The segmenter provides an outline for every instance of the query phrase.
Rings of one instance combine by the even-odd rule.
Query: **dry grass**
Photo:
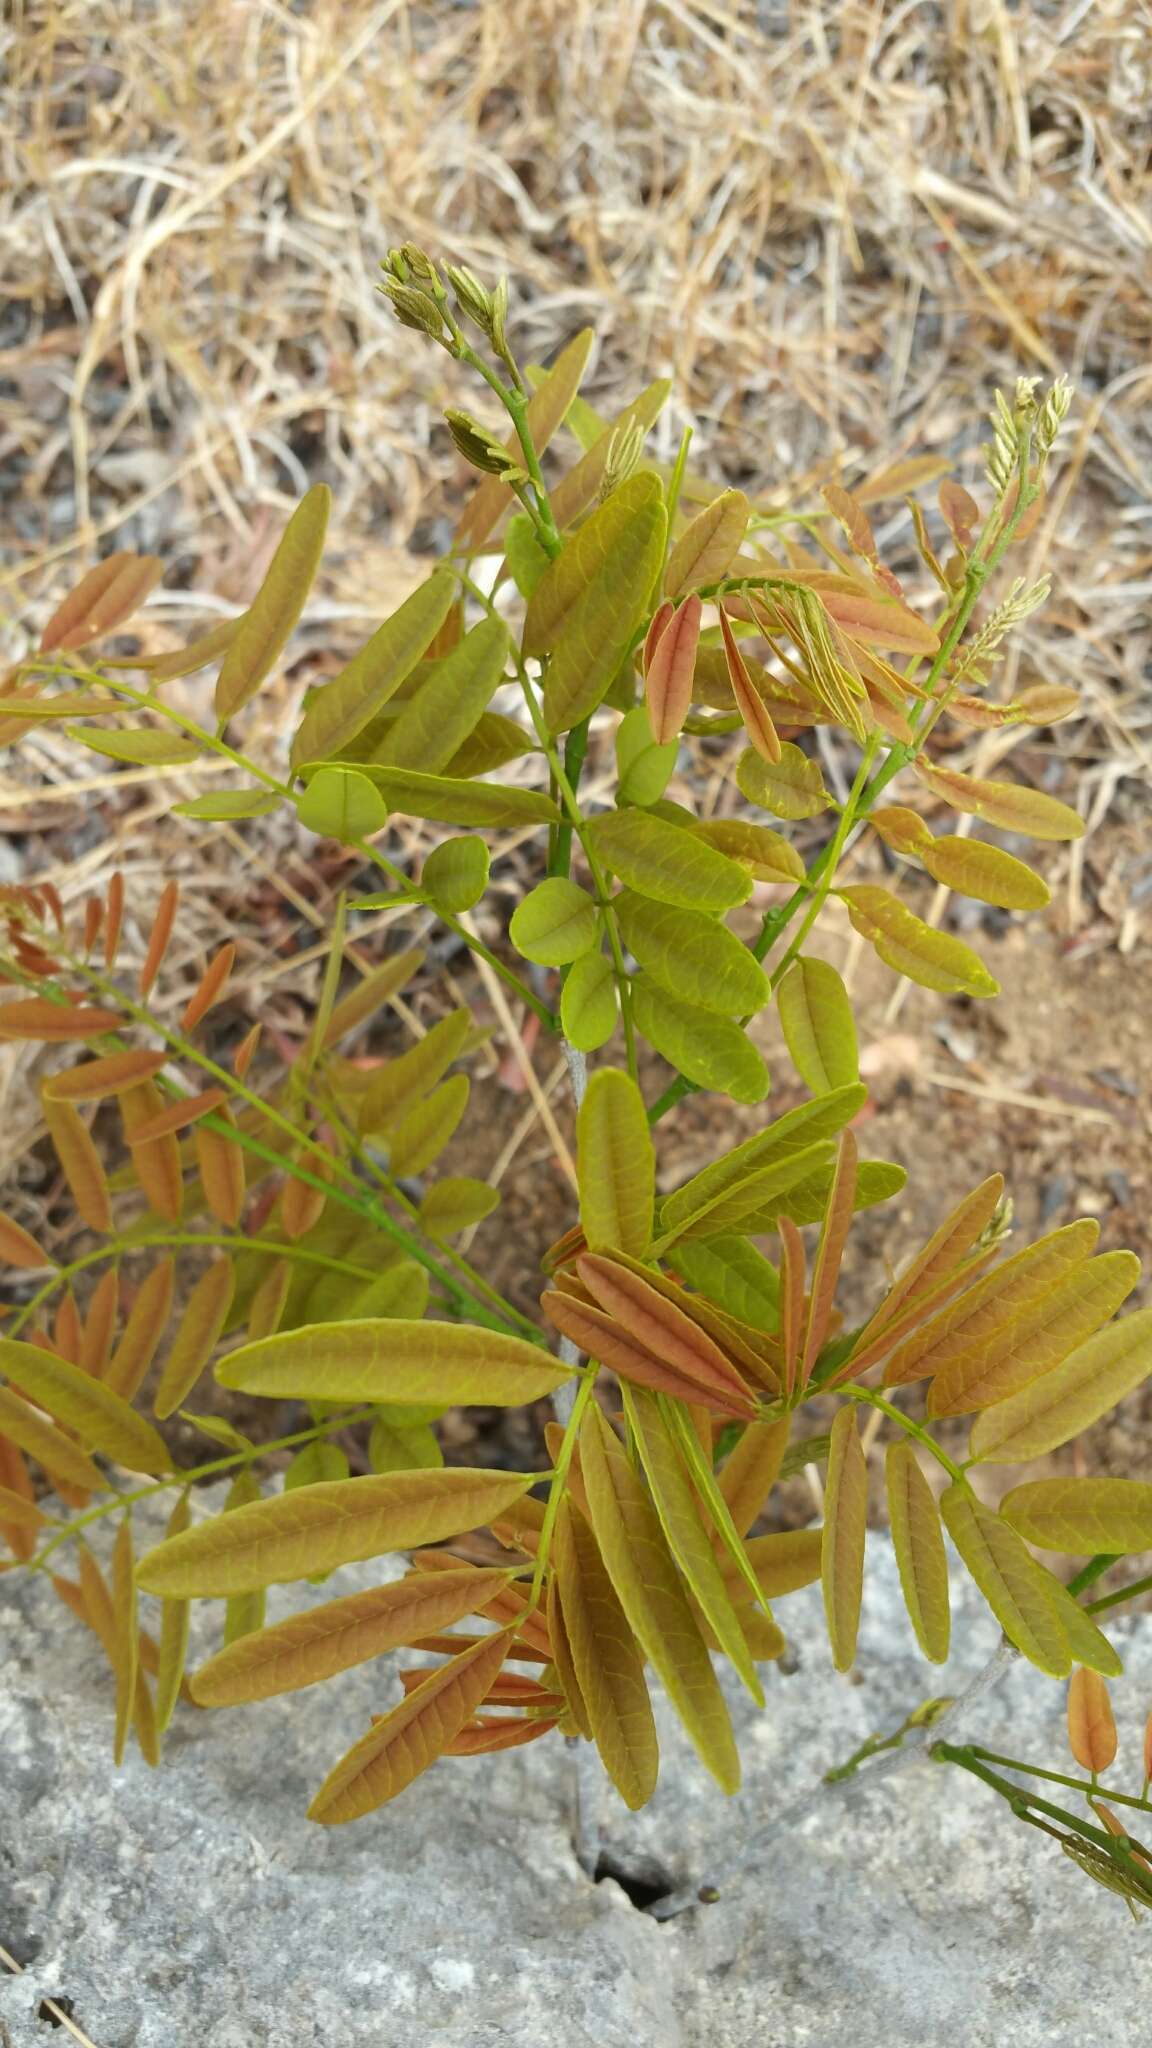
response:
[[[374,287],[384,249],[404,237],[513,281],[512,336],[538,359],[584,323],[600,336],[590,394],[606,403],[671,370],[677,393],[660,430],[667,451],[691,422],[696,464],[776,498],[808,499],[821,476],[876,467],[911,450],[945,451],[971,482],[981,419],[995,385],[1064,368],[1078,389],[1049,507],[1020,569],[1054,571],[1054,601],[1026,630],[1013,663],[1083,690],[1087,719],[1057,741],[1078,769],[1078,798],[1097,822],[1120,791],[1120,818],[1139,816],[1152,759],[1152,697],[1145,681],[1152,637],[1152,217],[1148,119],[1152,14],[1146,0],[781,5],[779,0],[322,0],[296,13],[278,0],[13,0],[4,37],[10,85],[0,118],[0,395],[0,493],[5,505],[0,599],[12,649],[95,550],[110,543],[160,550],[172,565],[146,616],[184,631],[238,606],[257,578],[285,507],[317,476],[336,488],[336,534],[309,626],[320,660],[360,638],[412,581],[411,554],[439,544],[463,480],[438,416],[455,370],[391,321]],[[114,774],[45,733],[0,775],[0,849],[10,873],[49,869],[69,895],[126,859],[148,906],[164,869],[185,874],[193,955],[219,919],[218,858],[236,889],[266,889],[309,946],[318,898],[288,823],[201,839],[163,823],[178,777]],[[1116,928],[1128,931],[1149,887],[1137,840],[1114,890]],[[256,746],[276,746],[301,671],[263,700]],[[1070,926],[1096,911],[1090,852],[1067,875]],[[267,1001],[299,949],[251,959],[252,987]],[[910,529],[896,510],[885,538],[899,560]],[[972,750],[989,766],[1004,740],[989,735]]]

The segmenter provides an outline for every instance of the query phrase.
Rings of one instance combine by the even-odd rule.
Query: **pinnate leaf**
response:
[[[736,1020],[679,1000],[644,976],[638,976],[632,986],[633,1017],[638,1030],[673,1067],[698,1086],[728,1095],[737,1102],[754,1103],[764,1100],[770,1085],[768,1070],[762,1057]]]
[[[768,999],[770,990],[764,970],[745,945],[723,926],[701,912],[653,902],[631,890],[623,890],[612,902],[624,941],[639,963],[669,994],[722,1016],[743,1017],[759,1010]]]
[[[916,763],[916,772],[927,787],[955,809],[1012,832],[1044,840],[1074,840],[1084,835],[1084,821],[1075,810],[1052,796],[1023,785],[985,780],[953,770],[932,766],[921,760]]]
[[[598,914],[594,899],[583,889],[564,877],[549,877],[538,884],[520,902],[511,920],[510,935],[514,944],[525,957],[539,964],[558,966],[574,961],[596,944],[598,935]]]
[[[1143,1309],[1096,1333],[1053,1368],[1005,1400],[985,1409],[975,1420],[969,1449],[972,1458],[985,1463],[1022,1463],[1044,1455],[1076,1437],[1142,1383],[1152,1369],[1152,1308]]]
[[[618,1250],[640,1258],[646,1252],[652,1233],[655,1184],[655,1156],[643,1099],[635,1082],[619,1070],[606,1067],[591,1077],[577,1120],[577,1163],[581,1220],[587,1245],[593,1250]]]
[[[777,1004],[782,1030],[794,1064],[812,1095],[823,1095],[859,1081],[858,1050],[852,1008],[842,979],[835,968],[825,961],[806,956],[794,962],[778,985]]]
[[[434,1471],[411,1471],[325,1483],[239,1507],[161,1543],[141,1560],[137,1575],[143,1590],[169,1597],[227,1596],[330,1571],[337,1566],[436,1541],[490,1521],[534,1484],[534,1477],[467,1467]]]
[[[544,1397],[570,1377],[570,1370],[535,1344],[477,1326],[386,1318],[313,1325],[269,1336],[230,1353],[217,1369],[217,1382],[233,1390],[279,1399],[320,1400],[347,1403],[436,1403],[439,1410],[454,1405],[517,1406]]]
[[[822,1535],[821,1568],[826,1619],[835,1668],[847,1672],[854,1662],[862,1594],[868,1486],[867,1467],[852,1405],[846,1404],[838,1410],[832,1429],[825,1495],[825,1518]]]
[[[917,984],[945,993],[987,998],[999,993],[999,986],[975,953],[963,941],[930,927],[888,891],[874,885],[864,884],[843,888],[838,892],[847,905],[852,926],[871,942],[882,961]]]
[[[580,1436],[581,1461],[593,1529],[601,1556],[628,1623],[657,1672],[700,1758],[726,1792],[739,1788],[740,1768],[729,1718],[707,1650],[668,1550],[652,1500],[600,1410],[593,1405],[586,1413]]]
[[[79,1367],[37,1346],[12,1339],[0,1339],[0,1369],[21,1393],[67,1427],[76,1430],[88,1448],[137,1471],[160,1474],[171,1469],[171,1458],[162,1439],[152,1426],[116,1394]]]
[[[215,708],[220,720],[229,720],[253,696],[273,667],[297,624],[321,558],[332,494],[326,484],[313,485],[293,512],[262,584],[225,653],[216,683]]]
[[[1006,1520],[976,1499],[966,1487],[956,1482],[946,1490],[939,1504],[945,1525],[960,1556],[1009,1640],[1038,1668],[1057,1678],[1066,1676],[1072,1663],[1067,1637],[1045,1592],[1044,1576],[1016,1531]]]
[[[724,911],[746,901],[753,887],[750,873],[743,867],[692,833],[658,816],[635,809],[604,813],[592,820],[588,830],[596,856],[630,888],[651,899],[698,911]]]
[[[246,1637],[210,1658],[191,1679],[192,1698],[204,1708],[244,1704],[305,1688],[420,1638],[448,1628],[466,1615],[481,1612],[487,1600],[511,1580],[509,1572],[463,1567],[441,1573],[411,1573],[398,1581],[347,1596],[303,1612]]]
[[[950,1640],[950,1616],[947,1563],[939,1511],[933,1494],[911,1444],[906,1439],[891,1443],[886,1456],[886,1477],[890,1527],[906,1608],[921,1649],[932,1662],[946,1662]]]
[[[1094,1553],[1122,1555],[1152,1550],[1152,1483],[1130,1480],[1102,1478],[1079,1479],[1062,1477],[1025,1483],[1010,1491],[1001,1502],[1000,1513],[1020,1536],[1043,1549],[1074,1555]]]

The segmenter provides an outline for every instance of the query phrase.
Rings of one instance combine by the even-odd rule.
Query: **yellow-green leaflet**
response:
[[[625,1411],[668,1546],[721,1650],[727,1655],[757,1704],[764,1705],[763,1692],[690,1483],[675,1443],[664,1424],[658,1396],[622,1383]]]
[[[803,861],[790,842],[772,828],[741,818],[692,820],[687,828],[697,837],[744,866],[754,879],[786,883],[804,880],[805,872]]]
[[[886,889],[863,883],[837,891],[847,905],[852,926],[871,942],[881,960],[914,982],[942,993],[958,993],[983,998],[997,995],[1000,987],[973,951],[959,939],[928,926]]]
[[[360,1104],[359,1127],[362,1133],[384,1134],[411,1105],[435,1087],[464,1048],[472,1028],[470,1013],[461,1007],[440,1019],[418,1042],[374,1072]]]
[[[382,795],[389,810],[443,823],[480,827],[521,829],[526,825],[558,822],[560,815],[555,804],[541,791],[427,773],[411,769],[386,768],[371,762],[361,764],[361,771],[370,777]],[[305,761],[299,772],[306,777],[318,764]]]
[[[590,950],[597,942],[599,926],[595,900],[582,888],[564,877],[551,877],[542,881],[525,895],[513,915],[510,925],[510,935],[514,944],[525,957],[537,963],[556,966],[568,964]]]
[[[816,815],[831,803],[818,762],[810,759],[792,742],[784,742],[781,747],[781,760],[770,764],[754,748],[748,748],[739,758],[736,769],[736,780],[742,794],[751,802],[781,818],[799,820]]]
[[[411,1573],[403,1579],[314,1607],[246,1637],[210,1658],[191,1679],[192,1696],[200,1706],[211,1707],[243,1704],[299,1690],[402,1646],[448,1628],[465,1616],[476,1613],[512,1579],[508,1571],[463,1566],[457,1571]]]
[[[997,1328],[994,1344],[969,1347],[937,1374],[929,1391],[927,1411],[931,1418],[959,1414],[1006,1400],[1050,1370],[1112,1317],[1135,1285],[1140,1273],[1140,1261],[1130,1252],[1117,1251],[1081,1261]]]
[[[885,1370],[884,1385],[900,1384],[935,1373],[949,1371],[968,1355],[983,1356],[1004,1332],[1012,1329],[1019,1315],[1031,1305],[1044,1302],[1072,1268],[1082,1265],[1099,1237],[1099,1225],[1094,1219],[1084,1218],[1048,1234],[985,1275],[904,1342],[895,1353]]]
[[[1056,1617],[1066,1636],[1073,1661],[1105,1676],[1120,1676],[1123,1666],[1118,1653],[1087,1612],[1054,1574],[1038,1566],[1043,1588]]]
[[[662,796],[675,767],[679,746],[678,739],[661,745],[654,740],[646,705],[636,705],[624,715],[617,729],[615,741],[619,802],[628,804],[645,805],[657,802]]]
[[[724,576],[742,544],[749,514],[749,502],[742,491],[731,489],[724,492],[692,519],[670,552],[664,582],[665,595],[675,601],[691,590],[719,582]]]
[[[617,1023],[617,998],[612,962],[599,951],[589,951],[573,962],[564,982],[561,994],[561,1021],[565,1037],[575,1049],[586,1052],[597,1050],[611,1038]]]
[[[703,913],[654,902],[626,888],[612,902],[625,944],[645,970],[673,996],[717,1014],[740,1018],[757,1011],[768,1001],[770,992],[766,973],[747,947],[725,927]]]
[[[137,1580],[143,1590],[169,1597],[212,1597],[239,1593],[332,1570],[338,1565],[438,1541],[485,1524],[531,1488],[536,1475],[518,1475],[472,1467],[402,1472],[320,1484],[237,1508],[161,1543],[140,1561]]]
[[[1025,1483],[1008,1492],[1001,1504],[1001,1514],[1021,1536],[1041,1548],[1076,1555],[1093,1553],[1123,1555],[1152,1549],[1152,1484],[1132,1480],[1059,1478]]]
[[[498,1206],[500,1199],[498,1190],[490,1184],[468,1176],[448,1176],[428,1189],[419,1206],[420,1225],[430,1236],[443,1240],[475,1225],[489,1215]]]
[[[1075,810],[1050,795],[1022,785],[986,780],[917,760],[916,773],[931,791],[955,808],[1010,831],[1043,840],[1072,840],[1083,836],[1084,822]]]
[[[222,788],[208,792],[199,797],[172,805],[174,815],[212,821],[237,821],[268,815],[278,808],[280,799],[276,793],[257,786],[231,789]]]
[[[488,617],[476,624],[447,656],[435,663],[413,697],[406,702],[375,751],[373,763],[386,768],[415,769],[431,775],[443,770],[478,722],[502,678],[509,645],[508,630],[500,619]]]
[[[489,878],[489,851],[484,841],[476,836],[467,835],[450,838],[435,847],[425,860],[420,885],[439,910],[455,913],[472,908],[483,896]]]
[[[292,766],[335,755],[361,732],[413,671],[447,615],[456,593],[456,579],[450,571],[442,568],[417,587],[340,672],[312,696],[292,744]]]
[[[233,1296],[235,1273],[233,1260],[224,1256],[213,1261],[195,1283],[177,1328],[154,1401],[154,1411],[162,1420],[182,1406],[205,1368],[223,1331]]]
[[[382,1319],[334,1322],[278,1333],[232,1351],[217,1369],[218,1383],[232,1389],[273,1398],[332,1401],[349,1404],[435,1402],[442,1408],[455,1405],[516,1406],[547,1396],[572,1372],[540,1347],[510,1335],[467,1324]]]
[[[262,584],[227,649],[218,674],[215,693],[215,710],[222,722],[231,718],[254,694],[274,666],[299,619],[322,554],[332,494],[326,484],[313,485],[293,512]]]
[[[778,1326],[779,1279],[775,1269],[743,1236],[727,1235],[702,1241],[686,1240],[677,1247],[676,1266],[687,1282],[713,1304],[761,1332],[773,1332]]]
[[[299,819],[305,828],[321,836],[332,837],[347,845],[381,830],[387,822],[387,807],[373,780],[357,769],[340,763],[318,767],[296,802]]]
[[[641,1259],[651,1242],[655,1186],[655,1157],[643,1099],[636,1084],[619,1069],[604,1068],[591,1078],[577,1118],[577,1164],[582,1227],[590,1250],[619,1250]]]
[[[60,1422],[77,1431],[88,1448],[132,1469],[152,1474],[171,1470],[171,1456],[159,1433],[125,1401],[86,1372],[36,1345],[0,1338],[0,1369],[18,1390]],[[1,1414],[0,1427],[7,1427]]]
[[[392,1127],[389,1148],[390,1167],[393,1177],[399,1179],[417,1175],[433,1163],[452,1138],[466,1108],[471,1086],[468,1074],[451,1075],[422,1101],[416,1101]]]
[[[973,898],[1009,909],[1033,910],[1045,907],[1051,899],[1047,884],[1032,868],[1007,852],[979,841],[947,835],[916,851],[924,866],[936,881]]]
[[[657,1672],[702,1761],[725,1791],[736,1791],[740,1782],[740,1767],[728,1714],[707,1650],[668,1550],[652,1500],[600,1410],[593,1405],[586,1412],[580,1435],[581,1463],[596,1542],[628,1623]]]
[[[646,974],[634,978],[632,989],[633,1021],[643,1037],[687,1079],[746,1104],[762,1101],[770,1089],[769,1073],[763,1059],[736,1020],[681,1001],[655,985]]]
[[[552,655],[542,688],[544,713],[550,732],[563,731],[589,714],[602,700],[627,654],[663,557],[666,517],[660,482],[651,472],[640,472],[621,484],[566,544],[534,591],[525,618],[523,646],[526,656]]]
[[[537,453],[542,453],[558,429],[577,394],[595,334],[590,327],[577,333],[542,377],[527,405],[527,423]],[[493,475],[481,481],[458,523],[456,540],[469,554],[479,549],[512,499],[509,487]],[[522,453],[517,435],[513,432],[505,445],[518,462]]]
[[[497,1677],[510,1644],[507,1630],[484,1638],[431,1673],[425,1681],[360,1739],[326,1778],[308,1808],[308,1817],[327,1826],[358,1818],[392,1799],[435,1761],[473,1715]]]
[[[791,1058],[809,1090],[818,1096],[859,1082],[858,1050],[853,1014],[845,986],[837,970],[825,961],[806,956],[794,962],[778,986],[777,1005],[781,1025]]]
[[[659,1759],[656,1732],[640,1650],[625,1617],[590,1527],[568,1497],[562,1499],[553,1535],[553,1559],[562,1615],[577,1679],[593,1737],[606,1771],[627,1805],[634,1811],[646,1803],[655,1788]]]
[[[906,1439],[892,1442],[886,1454],[886,1477],[891,1533],[907,1611],[921,1649],[932,1662],[943,1663],[947,1659],[950,1640],[950,1615],[947,1562],[939,1512],[936,1501],[911,1444]]]
[[[788,1211],[788,1201],[792,1190],[809,1182],[814,1168],[826,1164],[830,1173],[834,1166],[834,1154],[830,1142],[819,1141],[802,1150],[759,1167],[725,1189],[721,1189],[682,1222],[670,1224],[667,1203],[660,1213],[660,1234],[654,1248],[662,1252],[667,1246],[691,1236],[709,1238],[731,1231],[761,1231],[774,1226],[777,1214]]]
[[[690,832],[658,816],[635,809],[603,813],[591,821],[588,831],[598,858],[629,887],[647,897],[684,908],[705,911],[723,911],[746,901],[753,886],[749,871]]]
[[[1077,1436],[1139,1385],[1152,1369],[1152,1308],[1145,1308],[1096,1333],[1051,1370],[978,1416],[972,1431],[969,1454],[978,1461],[996,1463],[1022,1463],[1045,1454]]]
[[[102,1473],[72,1439],[59,1430],[33,1407],[7,1388],[0,1385],[0,1433],[39,1463],[51,1475],[60,1477],[87,1491],[98,1492],[104,1484]]]
[[[765,1129],[698,1173],[663,1201],[660,1226],[666,1231],[708,1215],[720,1196],[742,1189],[756,1172],[789,1160],[816,1144],[827,1144],[856,1115],[867,1097],[862,1084],[833,1091],[770,1122]],[[714,1235],[731,1226],[717,1224]]]
[[[162,1605],[155,1706],[157,1732],[162,1735],[170,1723],[180,1691],[185,1669],[191,1616],[190,1604],[182,1600],[164,1600]],[[165,1531],[167,1538],[180,1534],[189,1526],[190,1510],[187,1494],[181,1494],[171,1514]]]
[[[92,728],[65,726],[65,736],[102,756],[134,764],[160,766],[185,764],[198,758],[204,750],[207,737],[202,741],[148,728],[123,728],[104,730]]]
[[[841,1671],[849,1671],[854,1661],[862,1595],[868,1486],[867,1467],[857,1428],[854,1408],[846,1404],[839,1409],[832,1427],[827,1473],[821,1559],[825,1613],[834,1666]]]
[[[945,1525],[962,1560],[1010,1641],[1037,1667],[1055,1677],[1067,1676],[1072,1661],[1067,1637],[1044,1587],[1043,1574],[1013,1526],[974,1498],[965,1487],[956,1482],[946,1490],[939,1504]]]

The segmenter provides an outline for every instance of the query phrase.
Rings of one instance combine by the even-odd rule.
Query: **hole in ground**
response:
[[[599,1855],[595,1871],[595,1883],[610,1878],[618,1884],[635,1908],[643,1911],[678,1888],[668,1871],[653,1858],[640,1858],[628,1863],[608,1849]]]
[[[65,2018],[71,2019],[75,2017],[75,2005],[73,2000],[61,1995],[43,1999],[37,2009],[37,2019],[46,2023],[56,2029],[63,2027]]]

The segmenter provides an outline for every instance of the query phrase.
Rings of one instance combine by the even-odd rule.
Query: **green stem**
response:
[[[1087,1780],[1059,1773],[991,1751],[978,1745],[969,1745],[969,1754],[984,1761],[1021,1772],[1036,1778],[1082,1792],[1086,1798],[1105,1795],[1109,1803],[1120,1804],[1152,1814],[1152,1806],[1145,1797],[1136,1797],[1100,1785],[1098,1780]]]
[[[811,892],[809,906],[801,925],[771,978],[771,987],[775,989],[798,954],[805,938],[820,914],[835,881],[836,870],[848,836],[857,820],[857,809],[867,785],[869,773],[877,748],[877,740],[873,735],[867,743],[853,784],[828,849],[824,875],[816,889]]]
[[[173,1471],[169,1476],[124,1494],[120,1494],[72,1519],[62,1527],[45,1548],[27,1561],[27,1569],[40,1570],[61,1545],[97,1521],[158,1493],[177,1487],[185,1488],[241,1465],[251,1464],[275,1452],[329,1436],[377,1415],[377,1404],[370,1404],[264,1444],[210,1461],[196,1467]]]
[[[531,1591],[532,1602],[536,1605],[542,1593],[553,1533],[563,1494],[566,1478],[573,1458],[583,1416],[592,1397],[598,1368],[591,1364],[584,1372],[556,1459],[540,1534]]]
[[[1068,1583],[1067,1590],[1074,1597],[1094,1583],[1118,1560],[1115,1555],[1099,1554],[1090,1560]]]
[[[963,1486],[966,1492],[972,1491],[963,1470],[948,1457],[926,1428],[914,1421],[891,1402],[872,1389],[844,1385],[835,1390],[846,1399],[858,1401],[876,1409],[898,1425],[905,1434],[913,1438],[925,1448],[949,1475],[954,1482]]]
[[[1152,1591],[1152,1575],[1148,1575],[1113,1593],[1091,1602],[1084,1603],[1085,1611],[1090,1614],[1099,1613],[1122,1604],[1147,1592]]]
[[[1120,1839],[1089,1824],[1078,1815],[1060,1808],[1001,1776],[986,1765],[970,1750],[939,1741],[928,1752],[934,1761],[952,1763],[976,1776],[1002,1796],[1021,1819],[1029,1820],[1031,1808],[1065,1826],[1075,1834],[1106,1851],[1111,1860],[1117,1860]]]

